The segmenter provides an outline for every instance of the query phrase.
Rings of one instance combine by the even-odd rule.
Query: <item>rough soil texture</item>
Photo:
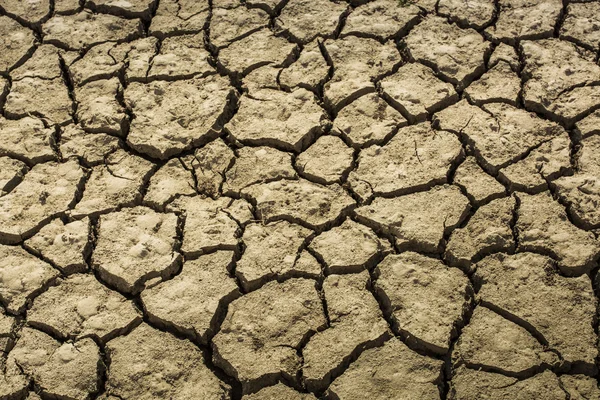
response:
[[[0,0],[0,400],[509,400],[600,400],[599,307],[600,279],[600,0]]]

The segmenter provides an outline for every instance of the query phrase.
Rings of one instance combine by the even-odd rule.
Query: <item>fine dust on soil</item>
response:
[[[0,400],[226,400],[484,400],[600,400],[598,337],[600,230],[600,0],[0,0]]]

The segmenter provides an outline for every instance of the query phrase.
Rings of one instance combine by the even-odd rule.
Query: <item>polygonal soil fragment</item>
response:
[[[255,69],[242,78],[242,90],[250,97],[260,99],[264,96],[260,93],[262,89],[271,89],[279,91],[281,89],[277,81],[278,76],[283,69],[279,67],[271,66],[268,65],[263,67]]]
[[[210,43],[215,46],[221,48],[254,32],[268,26],[269,22],[269,15],[264,11],[256,8],[248,9],[242,6],[228,9],[224,8],[213,8],[210,26]]]
[[[61,67],[61,57],[67,58],[76,53],[63,51],[54,46],[45,44],[36,48],[31,56],[21,65],[17,68],[11,71],[11,77],[15,80],[20,80],[24,78],[40,78],[50,80],[60,78],[62,74]]]
[[[594,55],[582,49],[571,43],[554,39],[536,41],[526,41],[521,43],[525,64],[524,73],[529,78],[525,83],[523,91],[525,106],[533,110],[570,125],[588,114],[587,113],[600,105],[600,92],[596,86],[599,81],[600,67],[594,61]]]
[[[560,375],[561,387],[569,394],[570,399],[579,400],[600,398],[600,390],[598,387],[596,379],[583,375]]]
[[[461,223],[466,216],[469,208],[469,203],[467,198],[461,194],[460,190],[454,186],[444,185],[435,187],[430,190],[393,198],[377,198],[368,206],[359,207],[355,212],[360,222],[375,229],[391,234],[394,238],[397,245],[403,249],[409,249],[426,252],[441,252],[443,236],[450,232]]]
[[[393,0],[375,0],[356,8],[347,18],[342,31],[342,35],[351,35],[372,37],[381,41],[385,41],[397,37],[402,36],[418,22],[421,11],[415,4],[409,4],[405,7],[401,7]]]
[[[593,51],[598,51],[600,44],[600,4],[596,2],[589,2],[587,3],[572,3],[567,5],[567,13],[562,26],[560,34],[561,38],[573,41],[578,44],[583,46]]]
[[[182,197],[176,200],[169,205],[168,210],[174,210],[181,209],[185,211],[186,217],[183,236],[182,252],[188,257],[195,256],[214,249],[229,250],[236,250],[238,245],[238,236],[240,228],[237,221],[235,220],[227,209],[231,205],[232,199],[225,197],[221,197],[216,200],[199,196],[193,197]]]
[[[123,107],[119,103],[117,98],[122,92],[122,87],[117,78],[113,78],[108,80],[100,80],[88,83],[84,86],[76,89],[75,94],[78,103],[77,112],[77,117],[81,125],[85,131],[93,133],[103,133],[112,134],[120,136],[124,135],[129,124],[128,118]]]
[[[28,170],[27,166],[23,162],[7,157],[0,156],[0,196],[1,196],[9,192],[22,181],[25,174]]]
[[[2,55],[0,62],[0,72],[7,72],[15,65],[24,58],[33,47],[35,39],[33,31],[23,26],[16,21],[6,16],[2,15],[0,18],[0,51]]]
[[[134,47],[133,43],[139,43],[148,39],[142,39],[131,43],[117,44],[113,42],[108,42],[95,45],[84,54],[71,63],[66,63],[72,80],[76,86],[80,86],[90,81],[101,79],[107,79],[117,75],[118,72],[122,70],[125,65],[125,60],[127,57],[127,51]]]
[[[464,137],[473,147],[476,155],[488,171],[494,172],[527,158],[533,150],[537,149],[553,139],[561,137],[568,141],[568,135],[562,127],[555,123],[541,119],[534,114],[503,103],[485,104],[485,110],[475,106],[470,105],[464,100],[436,114],[435,119],[441,129],[451,131]],[[550,154],[551,158],[542,158],[534,165],[538,168],[527,172],[539,177],[541,172],[543,176],[548,176],[555,172],[555,157],[559,157],[559,167],[569,165],[569,160],[564,160],[564,153]]]
[[[438,4],[438,13],[440,16],[447,17],[462,27],[467,27],[479,30],[491,23],[493,19],[495,11],[495,5],[493,0],[440,0]]]
[[[491,176],[486,173],[477,163],[476,159],[472,156],[468,156],[462,164],[457,169],[454,176],[454,183],[464,189],[468,197],[474,204],[479,205],[486,203],[495,198],[500,197],[505,193],[505,188]]]
[[[21,248],[16,246],[10,246],[0,245],[0,300],[8,312],[15,314],[22,312],[26,307],[31,299],[38,293],[51,281],[59,275],[58,271],[54,269],[47,263],[31,255]]]
[[[300,152],[311,141],[315,134],[321,131],[321,123],[326,117],[325,112],[317,103],[312,92],[304,89],[298,89],[291,93],[281,91],[265,89],[258,92],[252,97],[246,95],[241,98],[239,110],[236,114],[225,126],[236,140],[254,145],[264,145],[276,147],[281,149]]]
[[[420,355],[410,349],[398,339],[392,338],[381,347],[367,350],[337,379],[333,382],[328,391],[332,395],[341,400],[356,400],[363,399],[366,393],[371,400],[385,400],[394,398],[411,399],[439,399],[438,385],[442,382],[442,361]]]
[[[474,370],[462,367],[455,371],[451,384],[450,395],[450,399],[455,400],[503,399],[512,399],[533,400],[542,398],[560,400],[567,399],[566,394],[561,387],[558,377],[552,372],[548,370],[525,380],[519,380],[514,377],[510,377],[500,374]]]
[[[3,360],[8,350],[8,344],[13,341],[11,337],[15,324],[15,318],[9,316],[4,313],[3,309],[0,309],[0,356]],[[4,396],[3,392],[0,389],[0,396]],[[0,383],[1,381],[1,375],[0,377]]]
[[[158,208],[163,208],[170,202],[177,197],[182,196],[190,196],[196,194],[195,183],[190,167],[186,165],[186,161],[176,158],[170,160],[155,173],[150,180],[148,190],[144,198],[144,202]]]
[[[21,399],[27,394],[29,385],[29,380],[23,375],[21,370],[12,357],[3,364],[3,368],[0,371],[0,394],[1,398],[10,399]]]
[[[57,280],[57,286],[50,287],[47,291],[36,298],[32,307],[28,312],[27,317],[29,324],[43,330],[48,330],[64,338],[91,336],[97,337],[103,341],[109,340],[127,328],[141,321],[141,316],[133,304],[120,294],[108,289],[96,280],[93,275],[74,275],[62,280]]]
[[[318,391],[326,389],[331,381],[336,378],[351,361],[359,355],[364,349],[380,345],[391,336],[387,323],[383,318],[377,302],[369,290],[370,282],[369,273],[365,271],[359,274],[349,275],[335,275],[327,277],[324,282],[323,287],[329,316],[331,323],[327,329],[314,335],[306,345],[302,352],[304,358],[303,373],[304,381],[310,391]]]
[[[381,86],[385,95],[393,106],[402,112],[405,117],[414,122],[424,120],[428,114],[432,113],[444,108],[457,101],[458,97],[454,89],[451,84],[443,82],[437,78],[431,69],[418,63],[410,63],[404,65],[394,74],[381,80]]]
[[[462,320],[469,303],[472,289],[468,279],[460,270],[445,266],[441,261],[412,252],[406,252],[399,255],[388,255],[377,267],[378,278],[376,284],[377,293],[383,303],[386,312],[390,314],[396,328],[408,343],[418,348],[442,355],[448,352],[451,341],[457,334],[457,328],[462,324]]]
[[[313,400],[317,399],[311,394],[300,393],[289,387],[281,383],[276,384],[278,385],[271,386],[263,389],[256,393],[248,395],[242,397],[242,400],[279,400],[283,399],[290,400]]]
[[[28,24],[36,25],[37,24],[50,13],[50,0],[21,1],[17,0],[0,0],[0,8],[9,15],[12,15]]]
[[[339,137],[327,135],[321,137],[306,150],[299,155],[296,159],[296,166],[306,177],[312,180],[327,184],[338,182],[348,170],[352,167],[353,159],[353,150],[347,146]]]
[[[84,3],[86,7],[100,13],[106,13],[129,18],[137,18],[148,19],[151,15],[152,9],[157,1],[155,0],[128,0],[124,1],[120,0],[88,0]]]
[[[194,169],[199,193],[214,197],[218,196],[222,184],[225,178],[225,174],[227,170],[233,163],[235,159],[235,155],[231,149],[221,140],[216,140],[195,151],[191,164]]]
[[[369,268],[381,255],[390,250],[389,242],[379,239],[371,229],[352,220],[347,219],[343,224],[328,231],[322,233],[312,240],[310,247],[325,263],[328,274],[335,273],[349,273],[360,272],[365,268]]]
[[[475,280],[481,287],[478,294],[482,304],[526,328],[542,343],[559,354],[567,365],[574,363],[581,369],[592,373],[595,369],[594,361],[598,353],[594,330],[596,302],[590,280],[587,276],[572,278],[562,277],[556,272],[551,259],[541,255],[530,253],[521,253],[513,255],[496,254],[487,257],[478,263]]]
[[[236,267],[236,274],[245,290],[249,291],[257,289],[267,281],[273,278],[282,278],[292,276],[303,276],[302,271],[296,271],[294,267],[301,247],[304,241],[312,232],[308,229],[286,221],[279,221],[266,224],[251,224],[246,227],[242,240],[245,246],[245,250]]]
[[[541,343],[524,328],[512,322],[487,308],[479,306],[475,310],[468,325],[464,327],[452,354],[454,365],[464,364],[469,368],[515,375],[523,377],[541,367],[555,364],[558,360],[557,354],[547,351]]]
[[[48,260],[58,267],[63,273],[68,275],[74,273],[83,271],[87,269],[86,258],[89,254],[91,244],[89,238],[91,228],[89,219],[88,218],[64,224],[62,220],[58,218],[45,226],[35,235],[31,238],[25,241],[26,248],[30,249],[34,252],[39,253],[44,259]]]
[[[106,393],[120,399],[133,398],[143,400],[148,400],[160,398],[185,399],[198,398],[209,400],[219,400],[228,397],[229,387],[218,379],[206,366],[204,358],[200,349],[190,342],[176,338],[170,334],[153,329],[144,323],[126,336],[117,338],[110,341],[106,347],[111,361],[106,384]]]
[[[292,166],[292,155],[269,147],[243,147],[237,151],[238,155],[234,165],[226,172],[223,187],[224,193],[237,193],[244,188],[256,183],[271,181],[277,179],[292,178],[296,178],[296,173]]]
[[[343,2],[337,2],[326,0],[291,0],[287,2],[276,21],[277,28],[287,32],[299,42],[306,43],[311,41],[317,37],[330,37],[334,34],[347,7]]]
[[[229,306],[227,315],[221,327],[221,331],[214,337],[212,344],[215,364],[240,381],[244,392],[253,392],[262,387],[274,384],[281,377],[294,381],[302,362],[296,351],[312,333],[323,328],[326,323],[321,301],[316,290],[314,281],[303,279],[290,279],[282,283],[270,282],[259,289],[233,301]]]
[[[584,138],[591,135],[595,134],[600,133],[600,109],[590,114],[586,117],[579,121],[575,124],[577,132]]]
[[[514,47],[511,46],[505,43],[500,43],[494,50],[488,62],[488,66],[490,69],[492,68],[502,61],[503,61],[509,64],[513,71],[518,71],[520,68],[520,64],[519,57]]]
[[[539,39],[553,36],[554,28],[562,10],[562,4],[561,0],[499,0],[499,17],[494,25],[486,29],[486,33],[490,34],[493,38],[514,43],[519,40],[530,39]]]
[[[464,92],[470,101],[478,105],[493,102],[504,102],[512,105],[516,107],[521,86],[521,80],[515,72],[513,71],[508,63],[501,61],[488,71],[478,80],[472,83]]]
[[[134,39],[142,35],[143,27],[139,20],[131,19],[125,19],[114,16],[103,14],[97,14],[86,11],[71,15],[55,15],[43,24],[43,33],[45,42],[74,50],[84,49],[96,44],[109,41],[125,41]]]
[[[57,14],[68,14],[73,13],[80,9],[81,4],[79,0],[54,0],[54,9]]]
[[[233,93],[228,81],[221,77],[214,75],[203,79],[197,78],[184,81],[155,81],[148,84],[136,83],[130,84],[125,91],[125,101],[136,117],[131,124],[131,131],[127,139],[129,144],[135,149],[156,158],[164,159],[190,148],[204,143],[217,136],[222,115],[227,112],[228,99]]]
[[[112,211],[120,207],[131,206],[140,200],[142,186],[147,180],[153,168],[152,163],[140,157],[132,155],[123,150],[119,149],[105,158],[103,165],[93,167],[91,174],[86,182],[83,197],[71,212],[72,217],[78,217],[88,215],[96,215]]]
[[[407,124],[406,120],[400,113],[390,106],[376,93],[372,93],[359,98],[340,110],[335,119],[333,125],[333,132],[342,135],[356,148],[364,147],[369,145],[382,143],[399,128]]]
[[[253,185],[242,190],[243,194],[249,196],[256,204],[256,209],[258,217],[266,221],[281,219],[291,220],[295,222],[314,229],[321,229],[333,222],[343,213],[355,204],[354,200],[344,191],[342,187],[336,184],[324,186],[302,179],[300,180],[285,180]]]
[[[208,62],[209,53],[204,48],[202,33],[196,35],[189,35],[166,38],[161,43],[159,52],[151,61],[146,76],[148,80],[160,79],[161,80],[172,80],[186,78],[190,78],[195,76],[200,77],[216,73]]]
[[[196,33],[204,28],[209,12],[209,2],[205,0],[160,0],[156,13],[152,20],[149,31],[150,34],[162,38],[171,34]]]
[[[311,90],[316,90],[319,85],[326,80],[329,72],[329,67],[321,52],[318,39],[305,45],[297,60],[290,66],[282,70],[279,79],[281,86],[289,89],[298,87],[302,87]]]
[[[445,257],[450,265],[459,267],[464,270],[472,271],[471,264],[484,256],[494,252],[506,252],[514,250],[515,244],[511,227],[514,217],[515,199],[510,197],[494,200],[479,208],[463,228],[459,228],[453,231],[449,239],[446,249]]]
[[[465,30],[450,24],[442,17],[427,17],[424,21],[415,27],[410,33],[405,40],[411,55],[416,60],[422,62],[439,72],[441,76],[461,88],[467,86],[475,76],[482,72],[485,68],[484,60],[490,46],[489,42],[485,42],[482,36],[472,29]]]
[[[9,193],[0,198],[0,242],[15,243],[32,234],[42,225],[54,217],[67,211],[73,204],[83,178],[83,171],[76,161],[68,161],[64,163],[51,162],[35,165],[25,176],[22,182]]]
[[[581,141],[582,147],[578,154],[578,169],[574,175],[560,178],[554,182],[558,190],[558,196],[563,200],[568,203],[568,211],[574,222],[580,227],[587,230],[596,228],[600,226],[600,152],[600,136],[590,136]]]
[[[375,92],[374,80],[391,71],[395,66],[401,62],[401,57],[393,41],[388,41],[384,44],[380,44],[377,40],[352,36],[348,36],[338,40],[328,40],[324,42],[325,50],[333,65],[333,76],[324,86],[324,97],[327,104],[336,111],[363,95]]]
[[[233,251],[218,251],[211,254],[201,256],[195,260],[185,261],[181,273],[172,279],[161,283],[143,291],[141,297],[150,321],[159,325],[172,327],[183,334],[207,344],[209,337],[215,332],[222,308],[241,295],[234,279],[230,277],[229,272],[233,262]]]
[[[98,365],[100,361],[100,350],[93,340],[86,338],[72,343],[68,342],[62,344],[46,334],[25,326],[21,331],[16,345],[10,353],[9,358],[18,364],[22,371],[40,387],[43,394],[50,398],[61,398],[79,400],[86,400],[99,389]]]
[[[60,137],[60,152],[64,160],[70,158],[83,160],[84,165],[94,166],[103,163],[105,158],[120,148],[120,142],[118,138],[105,134],[100,133],[96,134],[86,132],[78,125],[71,124],[62,129]]]
[[[571,224],[567,217],[564,207],[553,199],[549,193],[541,193],[537,195],[530,195],[518,193],[517,196],[519,200],[518,216],[516,227],[519,237],[519,249],[525,251],[534,251],[552,255],[558,259],[559,266],[563,273],[570,275],[585,273],[591,269],[600,255],[600,244],[592,233],[582,230]]]
[[[106,282],[123,292],[136,293],[143,289],[145,281],[157,277],[166,278],[174,272],[179,255],[174,249],[177,232],[177,217],[173,214],[161,214],[144,207],[137,207],[101,216],[99,220],[98,238],[92,259],[92,266]]]
[[[363,198],[367,198],[374,194],[400,194],[426,188],[438,184],[446,183],[449,170],[462,154],[462,146],[456,135],[446,132],[433,131],[429,122],[401,128],[389,142],[381,147],[376,145],[362,150],[358,158],[358,167],[350,173],[348,181],[354,190]]]
[[[239,74],[244,75],[261,66],[272,64],[279,66],[286,63],[292,57],[297,46],[281,37],[276,37],[269,29],[264,28],[231,44],[219,52],[219,60],[226,69]]]

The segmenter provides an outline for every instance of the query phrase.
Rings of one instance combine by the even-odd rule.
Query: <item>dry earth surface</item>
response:
[[[0,400],[152,400],[347,400],[432,399],[599,400],[598,318],[600,231],[600,1],[566,0],[0,0]]]

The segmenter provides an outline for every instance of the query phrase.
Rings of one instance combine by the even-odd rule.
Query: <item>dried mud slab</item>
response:
[[[276,66],[268,65],[253,70],[243,77],[242,82],[242,91],[252,98],[261,99],[261,91],[264,89],[269,89],[277,91],[282,90],[278,82],[278,76],[283,70],[283,68]]]
[[[494,50],[488,62],[488,67],[491,69],[502,61],[509,64],[513,71],[518,71],[520,68],[520,62],[519,57],[516,51],[515,47],[509,45],[505,43],[499,43]]]
[[[64,163],[51,162],[35,165],[25,176],[21,183],[10,192],[0,198],[0,241],[4,243],[16,243],[33,234],[46,222],[68,210],[74,202],[84,176],[81,168],[76,161],[68,161]]]
[[[95,166],[103,163],[106,158],[120,148],[120,140],[113,136],[107,134],[97,133],[97,134],[85,132],[79,125],[69,125],[61,130],[60,141],[60,152],[64,160],[70,158],[82,160],[84,165]]]
[[[60,343],[45,333],[26,327],[21,330],[16,344],[9,355],[9,360],[14,360],[25,375],[39,386],[43,395],[50,398],[61,398],[79,400],[85,400],[98,391],[100,350],[93,340],[85,338],[75,342]]]
[[[484,28],[493,22],[495,10],[495,5],[493,0],[440,0],[437,7],[439,16],[446,17],[455,22],[460,26],[479,30]]]
[[[443,82],[437,78],[431,69],[418,63],[408,63],[399,68],[396,73],[381,80],[381,87],[385,96],[393,106],[401,112],[403,116],[411,122],[416,122],[425,120],[428,115],[447,107],[458,100],[458,96],[451,84]]]
[[[495,102],[503,102],[517,107],[518,98],[521,87],[521,80],[508,63],[500,61],[483,75],[480,79],[472,83],[465,91],[467,98],[472,102],[478,105]]]
[[[9,348],[9,344],[12,344],[12,333],[15,326],[15,318],[12,317],[5,314],[3,310],[0,310],[0,357],[4,357],[8,352]],[[3,394],[0,390],[0,395],[5,396],[7,394]],[[0,377],[0,383],[1,381],[1,375]]]
[[[360,222],[376,230],[380,230],[393,236],[397,246],[403,250],[413,250],[431,253],[440,252],[443,248],[442,243],[444,235],[450,232],[460,224],[466,216],[469,208],[468,200],[457,187],[448,185],[434,187],[430,190],[393,198],[377,198],[369,205],[357,208],[355,212]]]
[[[596,302],[589,277],[568,278],[561,276],[557,273],[550,258],[532,253],[520,253],[513,255],[497,254],[487,257],[478,263],[475,279],[476,284],[481,286],[478,295],[482,304],[523,327],[536,337],[543,345],[557,353],[566,366],[575,365],[580,370],[590,372],[595,371],[594,361],[597,355],[596,338],[594,331]]]
[[[525,377],[530,373],[544,367],[555,365],[558,361],[557,355],[550,351],[524,328],[487,308],[480,306],[475,309],[468,325],[464,327],[452,354],[454,365],[464,365],[468,368],[513,375],[519,377]]]
[[[103,133],[121,136],[125,134],[129,125],[129,121],[124,109],[119,103],[117,99],[122,93],[123,89],[117,77],[107,80],[100,80],[88,83],[82,87],[75,89],[75,95],[78,103],[76,116],[79,122],[84,130],[91,133]]]
[[[314,238],[310,244],[309,248],[323,260],[327,274],[342,273],[356,273],[362,271],[366,268],[370,268],[381,256],[391,250],[389,243],[377,237],[375,233],[369,228],[350,219],[346,219],[341,225],[323,233]]]
[[[353,161],[353,150],[344,143],[339,137],[327,135],[319,138],[309,147],[296,158],[296,165],[299,171],[310,180],[326,184],[339,183],[344,175],[352,168]]]
[[[443,362],[417,354],[396,338],[392,338],[381,347],[367,350],[352,364],[344,374],[334,381],[328,390],[329,395],[340,400],[354,400],[363,399],[365,394],[368,393],[369,398],[375,400],[382,400],[394,398],[419,399],[440,399],[438,388],[442,380],[442,368]]]
[[[342,187],[336,184],[325,186],[313,183],[307,180],[285,180],[253,185],[242,190],[242,194],[251,198],[256,205],[257,216],[267,222],[275,220],[288,220],[313,229],[322,229],[332,223],[355,204],[354,200],[344,191]]]
[[[512,44],[520,40],[548,38],[553,35],[555,26],[562,10],[562,2],[559,0],[499,0],[499,14],[498,19],[494,25],[486,29],[486,33],[495,39],[511,43]]]
[[[147,84],[133,83],[128,86],[124,93],[125,102],[136,116],[131,123],[131,130],[127,140],[133,148],[154,158],[165,159],[206,142],[217,137],[219,127],[223,114],[227,112],[228,100],[233,93],[228,81],[221,77],[215,75],[202,79],[198,78],[182,81],[157,81]]]
[[[245,37],[252,33],[268,26],[269,22],[269,17],[268,13],[260,9],[253,8],[249,9],[242,6],[232,8],[213,8],[210,25],[210,43],[219,48],[225,47],[232,43]]]
[[[576,130],[583,138],[599,133],[600,133],[600,110],[596,110],[575,124]]]
[[[4,365],[3,368],[0,372],[0,395],[8,399],[15,398],[23,398],[28,394],[29,381],[21,372],[21,370],[15,362],[14,358],[10,358]]]
[[[149,30],[149,34],[162,38],[169,35],[188,33],[196,33],[203,29],[207,21],[209,14],[209,2],[206,0],[161,0],[158,4],[156,14],[153,18]]]
[[[567,203],[569,215],[572,216],[574,222],[580,227],[587,230],[594,229],[600,227],[600,212],[598,206],[600,203],[600,152],[600,136],[590,136],[581,141],[581,149],[578,154],[578,168],[576,172],[573,176],[567,176],[559,178],[554,182],[558,191],[558,197]]]
[[[449,239],[446,248],[445,258],[450,265],[459,267],[466,271],[473,272],[472,264],[480,259],[489,254],[497,252],[509,252],[514,250],[515,246],[512,229],[516,202],[513,196],[494,200],[487,204],[480,207],[470,219],[464,227],[455,229]]]
[[[396,110],[392,107],[381,97],[375,93],[371,93],[359,98],[343,108],[339,111],[333,123],[333,133],[341,135],[356,148],[360,148],[375,144],[381,145],[399,129],[407,124],[406,119]]]
[[[18,246],[10,246],[0,245],[0,300],[7,311],[13,314],[19,314],[27,307],[31,300],[40,292],[53,280],[59,275],[58,271],[54,269],[47,263],[33,256]]]
[[[124,1],[120,0],[89,0],[85,2],[85,7],[97,12],[115,15],[128,18],[136,18],[149,19],[151,15],[156,0],[128,0]]]
[[[238,193],[243,189],[253,184],[289,178],[289,179],[296,178],[296,173],[292,165],[292,158],[291,154],[265,146],[258,147],[244,147],[237,150],[238,156],[233,166],[226,171],[223,187],[224,193]]]
[[[277,383],[279,384],[269,387],[265,388],[261,390],[256,393],[248,395],[242,397],[242,400],[278,400],[282,399],[293,400],[315,400],[316,398],[311,394],[300,393],[289,387],[281,383]]]
[[[568,4],[565,18],[561,28],[560,35],[561,39],[569,40],[574,42],[593,51],[598,51],[600,48],[600,29],[597,28],[600,26],[600,3],[589,2],[587,3],[579,3]]]
[[[96,44],[109,41],[125,41],[134,39],[142,35],[143,28],[141,21],[133,19],[125,19],[110,15],[104,14],[97,14],[85,11],[71,15],[55,15],[43,24],[44,41],[62,48],[66,48],[70,50],[79,50],[88,48]]]
[[[298,89],[290,93],[274,90],[264,89],[252,96],[244,95],[240,100],[239,110],[235,115],[225,126],[234,138],[245,144],[263,146],[271,146],[283,150],[300,152],[311,142],[314,136],[322,130],[322,123],[326,117],[325,111],[318,105],[312,92],[304,89]]]
[[[159,52],[152,59],[146,74],[146,80],[165,80],[188,79],[194,77],[201,77],[217,73],[208,62],[210,54],[205,50],[203,40],[203,34],[189,35],[165,38],[161,43]]]
[[[391,333],[375,299],[369,290],[370,280],[368,272],[365,271],[359,274],[345,275],[335,275],[327,277],[323,284],[323,289],[330,323],[328,328],[312,336],[302,351],[302,355],[304,359],[303,370],[303,377],[308,390],[317,391],[325,390],[333,379],[340,375],[350,362],[368,348],[382,345],[384,341],[391,337]]]
[[[375,91],[374,81],[390,71],[401,62],[401,57],[393,41],[388,41],[383,45],[376,40],[369,38],[361,38],[353,36],[347,36],[338,40],[325,40],[324,45],[327,55],[333,65],[333,77],[324,85],[324,98],[329,107],[337,111],[359,97]]]
[[[74,275],[62,280],[57,280],[56,285],[51,287],[35,299],[32,308],[28,310],[27,319],[29,324],[42,330],[51,332],[55,335],[65,339],[70,338],[94,337],[104,341],[109,340],[141,321],[141,315],[132,302],[128,300],[120,294],[107,288],[97,281],[93,275]]]
[[[550,255],[557,259],[559,267],[564,274],[571,275],[579,275],[590,271],[594,266],[596,261],[600,255],[600,244],[592,233],[582,230],[571,224],[567,217],[564,207],[553,199],[549,193],[543,193],[536,195],[519,194],[515,194],[519,200],[518,216],[516,227],[519,237],[519,249],[523,251],[532,251]]]
[[[286,3],[276,21],[277,28],[289,34],[296,40],[302,43],[307,43],[313,40],[317,37],[331,37],[337,29],[341,19],[347,9],[346,3],[326,0],[291,0]]]
[[[321,302],[312,280],[300,279],[290,279],[283,283],[269,282],[260,289],[233,301],[229,306],[227,315],[221,327],[221,331],[215,336],[212,342],[214,363],[228,374],[239,380],[245,393],[256,391],[263,387],[275,384],[278,379],[283,378],[294,381],[301,364],[301,359],[296,351],[311,334],[325,326],[326,321]]]
[[[456,164],[463,153],[462,145],[453,133],[433,131],[429,123],[422,123],[401,128],[391,140],[383,146],[375,145],[361,151],[357,161],[358,167],[349,174],[348,182],[355,192],[359,194],[361,198],[368,198],[374,195],[397,195],[431,187],[437,184],[447,183],[447,176],[452,166]]]
[[[9,192],[21,182],[28,169],[24,163],[15,159],[0,156],[0,196],[1,196]]]
[[[567,393],[570,399],[586,399],[598,398],[600,395],[600,390],[595,379],[584,375],[560,375],[561,386]]]
[[[196,178],[196,185],[199,193],[214,197],[218,197],[222,185],[225,178],[225,174],[227,170],[233,163],[235,159],[235,155],[231,149],[221,140],[216,140],[209,143],[202,148],[195,151],[191,164]]]
[[[233,300],[241,295],[234,279],[230,276],[229,271],[233,265],[233,251],[218,251],[217,252],[201,256],[197,259],[186,261],[183,265],[181,273],[174,278],[151,287],[142,292],[141,297],[146,312],[151,322],[160,326],[168,326],[185,335],[204,344],[208,344],[208,339],[215,333],[221,310]]]
[[[297,256],[304,242],[312,231],[301,226],[285,221],[278,221],[267,224],[250,224],[245,228],[242,240],[245,246],[244,253],[236,265],[236,275],[245,291],[256,290],[266,282],[275,278],[281,278],[293,276],[302,276],[302,271],[295,270]]]
[[[346,19],[344,26],[341,32],[342,36],[349,35],[353,35],[361,37],[371,37],[381,41],[386,41],[403,35],[415,25],[418,23],[421,11],[415,4],[409,4],[405,7],[401,7],[398,3],[393,0],[374,0],[354,9]]]
[[[227,397],[230,389],[227,385],[219,380],[206,365],[203,355],[200,349],[190,342],[176,338],[170,334],[153,329],[144,323],[139,326],[132,332],[125,336],[111,340],[107,345],[107,351],[110,357],[111,363],[108,370],[106,386],[106,395],[118,399],[132,398],[147,400],[164,397],[171,398],[200,398],[210,400],[220,400]],[[164,381],[168,375],[169,385]]]
[[[196,187],[193,175],[191,171],[191,164],[189,167],[183,159],[173,158],[157,170],[150,180],[147,192],[144,197],[144,202],[154,207],[163,208],[174,199],[180,196],[191,196],[196,194]]]
[[[105,158],[104,164],[93,167],[90,175],[86,182],[83,197],[69,214],[76,218],[84,216],[94,216],[113,211],[121,207],[132,206],[142,198],[140,190],[149,177],[154,167],[152,163],[140,157],[132,155],[123,150],[119,149]]]
[[[34,32],[18,23],[18,22],[6,16],[2,15],[0,19],[0,50],[2,54],[0,61],[0,72],[7,72],[27,56],[30,51],[32,51],[35,39]]]
[[[383,304],[385,312],[391,316],[394,326],[410,345],[442,356],[449,351],[451,341],[458,333],[457,329],[461,324],[469,303],[472,289],[468,279],[460,270],[445,266],[441,261],[411,252],[406,252],[399,255],[388,255],[377,267],[376,273],[378,277],[375,285],[379,297]]]
[[[301,87],[314,91],[317,90],[319,85],[327,79],[329,71],[329,67],[321,51],[319,40],[314,40],[304,46],[297,60],[290,66],[282,70],[279,76],[280,87],[289,89]]]
[[[104,215],[99,218],[98,237],[92,257],[92,268],[96,270],[104,281],[122,292],[136,294],[142,290],[147,280],[158,277],[166,278],[175,272],[177,262],[180,256],[174,249],[177,233],[177,216],[171,213],[167,214],[162,214],[145,207],[136,207]]]
[[[474,204],[479,206],[488,202],[505,194],[505,188],[491,176],[484,171],[478,164],[475,157],[469,155],[462,164],[456,169],[453,182],[465,190],[468,197]]]
[[[66,275],[85,271],[87,267],[86,259],[90,253],[91,247],[90,239],[91,229],[90,219],[86,218],[79,220],[66,223],[58,218],[41,228],[40,231],[32,237],[24,242],[25,247],[30,250],[41,255],[44,259],[50,261]]]
[[[483,37],[474,30],[470,29],[464,30],[455,25],[448,24],[444,18],[438,17],[426,17],[423,22],[416,26],[405,39],[406,44],[412,57],[416,60],[425,64],[437,71],[443,78],[460,88],[464,88],[479,74],[485,70],[485,58],[490,49],[489,43],[484,41]]]
[[[39,0],[22,2],[18,0],[0,0],[0,8],[7,14],[13,16],[27,24],[32,25],[37,25],[46,17],[50,15],[50,0]]]
[[[554,39],[535,41],[525,41],[521,43],[521,47],[525,64],[523,72],[528,79],[523,88],[523,94],[525,106],[552,119],[571,125],[589,113],[600,105],[600,93],[598,89],[600,68],[594,61],[594,55],[582,49],[571,43]]]
[[[219,52],[219,60],[226,69],[232,72],[242,75],[246,75],[253,70],[260,67],[271,64],[277,66],[283,65],[290,61],[296,50],[297,46],[281,37],[275,36],[269,29],[264,28],[231,44]]]

